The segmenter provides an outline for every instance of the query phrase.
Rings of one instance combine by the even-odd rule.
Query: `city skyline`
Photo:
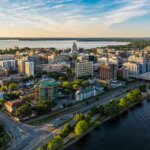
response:
[[[75,0],[77,1],[69,0],[58,0],[60,1],[52,0],[27,0],[22,2],[21,0],[14,0],[13,2],[10,0],[1,0],[0,4],[0,37],[149,37],[150,33],[150,28],[149,30],[150,22],[150,9],[150,0],[119,0],[121,1],[113,0]]]

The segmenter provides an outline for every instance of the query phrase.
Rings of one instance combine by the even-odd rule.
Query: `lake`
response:
[[[26,47],[33,48],[48,48],[53,47],[59,49],[67,48],[71,48],[74,41],[72,40],[34,40],[36,41],[32,40],[0,40],[0,49],[11,48],[15,48],[13,47],[18,46],[20,48]],[[76,41],[76,42],[78,46],[78,47],[83,48],[93,48],[106,46],[111,45],[125,45],[129,43],[125,42],[119,42],[109,41],[111,42],[107,41],[106,42],[104,41]]]
[[[150,102],[145,102],[143,106],[139,106],[135,108],[130,110],[126,115],[122,115],[119,119],[117,119],[112,122],[107,122],[102,125],[99,129],[94,130],[79,141],[66,149],[67,150],[150,150]]]

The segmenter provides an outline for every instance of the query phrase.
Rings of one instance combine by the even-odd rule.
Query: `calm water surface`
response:
[[[130,110],[128,114],[121,116],[121,118],[116,120],[112,122],[108,122],[104,124],[98,129],[93,130],[92,132],[87,135],[81,140],[75,144],[74,144],[65,150],[150,150],[150,102],[145,102],[143,106],[137,107],[134,109]]]
[[[24,40],[26,41],[20,40],[0,40],[0,49],[11,48],[15,48],[13,47],[18,46],[20,48],[26,47],[35,48],[47,48],[54,47],[60,49],[67,48],[71,48],[72,45],[74,41],[72,40],[49,40],[43,41],[45,40],[39,41],[28,41]],[[103,41],[95,42],[96,41],[89,42],[85,42],[79,41],[77,42],[76,42],[78,46],[78,47],[83,48],[93,48],[105,46],[112,45],[125,45],[129,43],[126,42],[108,42],[110,41],[102,42]]]

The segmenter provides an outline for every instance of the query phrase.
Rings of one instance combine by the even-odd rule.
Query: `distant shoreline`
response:
[[[125,38],[121,37],[115,38],[117,37],[112,38],[114,37],[110,38],[112,37],[108,38],[102,38],[104,37],[100,38],[62,38],[64,37],[60,38],[44,38],[40,37],[34,38],[35,37],[31,38],[24,38],[26,37],[19,38],[15,37],[17,38],[9,37],[7,38],[1,37],[0,40],[12,40],[27,41],[53,41],[57,40],[59,41],[66,40],[64,41],[72,40],[86,42],[96,42],[103,41],[101,42],[105,41],[109,41],[124,42],[139,41],[141,41],[150,40],[150,37],[139,37],[135,38],[137,37],[131,38],[126,37],[128,38]]]

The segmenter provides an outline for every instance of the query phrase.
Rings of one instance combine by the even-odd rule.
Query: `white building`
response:
[[[75,96],[77,101],[81,101],[87,99],[98,95],[99,94],[103,93],[104,92],[104,88],[100,86],[92,86],[94,87],[89,87],[87,88],[76,92]]]
[[[0,66],[1,66],[7,70],[8,71],[15,71],[16,69],[16,60],[0,60]]]
[[[134,55],[133,55],[128,58],[128,62],[135,63],[139,64],[140,65],[139,72],[140,73],[145,73],[146,71],[146,58],[144,57],[138,57]]]
[[[132,75],[136,75],[140,74],[140,64],[136,63],[126,62],[128,63],[125,63],[122,65],[128,69],[129,76]]]
[[[27,61],[23,60],[18,60],[18,72],[20,75],[24,75],[25,73],[25,62]]]
[[[77,58],[80,62],[81,61],[87,60],[88,62],[89,58],[89,54],[85,53],[80,53]]]
[[[82,61],[80,62],[76,62],[75,66],[75,70],[76,76],[77,78],[87,76],[92,76],[93,78],[93,62],[91,61]]]
[[[27,61],[26,63],[25,61],[25,75],[28,76],[34,76],[34,62]]]
[[[78,53],[78,48],[76,43],[74,42],[72,47],[70,53],[71,56],[79,54]]]
[[[118,58],[119,57],[108,57],[110,58],[104,57],[98,57],[97,59],[98,63],[102,64],[105,63],[106,64],[107,63],[112,64],[116,64],[118,67],[118,61],[119,63]]]
[[[64,54],[60,54],[56,55],[54,54],[50,56],[48,56],[48,62],[49,64],[53,64],[61,62],[65,62],[69,61],[70,58],[68,54],[62,53]]]

